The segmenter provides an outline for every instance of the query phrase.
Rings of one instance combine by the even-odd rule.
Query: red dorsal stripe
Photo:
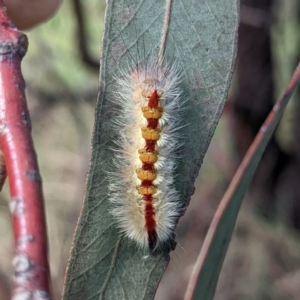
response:
[[[155,169],[153,163],[149,163],[143,162],[142,169],[145,170],[154,171]]]
[[[149,98],[148,105],[148,107],[152,108],[156,108],[158,107],[159,97],[156,89]]]
[[[153,185],[153,181],[149,180],[144,180],[141,182],[141,186],[144,187],[154,186]]]
[[[147,119],[147,127],[151,129],[157,129],[158,125],[158,119],[154,119],[150,118],[151,119]]]
[[[144,207],[145,226],[147,230],[149,247],[150,251],[153,252],[157,244],[157,240],[158,236],[157,235],[156,228],[155,209],[153,203],[153,194],[149,194],[143,195],[142,199],[144,200],[145,208]],[[148,99],[148,108],[158,108],[159,104],[159,96],[156,89]],[[158,119],[151,118],[147,118],[147,129],[157,130],[159,122]],[[149,140],[145,139],[145,150],[149,152],[154,152],[156,147],[156,140]],[[143,162],[142,167],[143,170],[155,171],[154,163],[150,162]],[[152,180],[143,180],[140,185],[140,187],[153,187],[155,188]]]
[[[156,141],[154,140],[146,140],[146,142],[145,149],[149,152],[154,152],[156,147]]]

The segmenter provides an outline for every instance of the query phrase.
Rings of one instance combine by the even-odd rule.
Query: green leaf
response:
[[[110,213],[111,205],[108,196],[107,170],[111,169],[113,154],[111,148],[114,147],[112,140],[117,137],[112,128],[112,119],[114,112],[110,99],[115,89],[115,78],[119,76],[120,71],[129,72],[128,61],[134,60],[138,62],[156,54],[160,43],[164,23],[166,2],[162,0],[132,0],[128,1],[110,0],[107,4],[106,20],[101,62],[100,87],[92,145],[92,156],[87,185],[85,200],[76,232],[66,278],[64,300],[97,299],[152,299],[158,283],[169,260],[167,248],[155,257],[145,257],[148,253],[139,250],[135,243],[125,237],[121,238]],[[185,125],[180,131],[184,144],[181,149],[181,158],[176,170],[175,185],[181,196],[182,207],[186,207],[194,190],[194,182],[221,114],[231,80],[236,53],[236,44],[238,20],[238,7],[237,0],[216,0],[212,1],[202,0],[177,0],[172,3],[169,27],[166,41],[165,58],[170,63],[176,62],[183,74],[183,81],[180,87],[187,101],[185,105],[184,116],[181,123]]]
[[[287,104],[300,81],[300,62],[283,96],[275,105],[251,145],[237,171],[221,201],[210,226],[192,274],[185,298],[185,300],[195,299],[196,300],[209,300],[213,298],[219,275],[228,247],[240,207],[248,186],[261,158],[272,135],[282,116]]]

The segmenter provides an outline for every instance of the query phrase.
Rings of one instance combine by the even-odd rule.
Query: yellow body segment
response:
[[[144,195],[152,195],[156,193],[156,189],[152,186],[148,186],[150,187],[138,187],[137,190],[139,194]]]
[[[156,171],[148,170],[144,170],[141,168],[136,170],[137,175],[140,180],[148,180],[153,181],[156,177]]]
[[[147,119],[160,119],[162,117],[163,109],[162,107],[159,107],[156,109],[157,108],[142,107],[143,116]]]
[[[157,155],[158,155],[157,151],[153,152],[148,152],[144,149],[139,149],[138,152],[140,154],[139,159],[143,162],[150,163],[154,163],[156,162],[158,158]]]
[[[144,127],[140,130],[142,130],[142,136],[145,140],[149,140],[156,141],[160,138],[160,130],[158,129],[150,129],[146,127]]]

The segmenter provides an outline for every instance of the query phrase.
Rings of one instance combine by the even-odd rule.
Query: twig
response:
[[[82,61],[88,66],[92,69],[97,72],[99,72],[100,65],[99,62],[94,60],[91,56],[88,50],[87,46],[87,42],[86,31],[84,14],[80,0],[72,0],[73,4],[76,21],[77,25],[78,45],[80,52]]]
[[[3,186],[5,182],[7,175],[5,163],[4,156],[2,151],[0,148],[0,191],[2,191]]]
[[[43,300],[50,299],[49,280],[49,269],[47,257],[47,239],[41,179],[39,173],[36,156],[31,135],[31,128],[25,95],[25,84],[21,72],[21,61],[27,50],[27,37],[16,29],[7,15],[2,0],[0,0],[0,110],[0,147],[3,152],[7,170],[11,196],[11,201],[10,205],[13,221],[15,245],[13,289],[13,299],[38,299]]]

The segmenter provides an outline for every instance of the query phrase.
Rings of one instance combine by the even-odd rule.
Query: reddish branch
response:
[[[13,221],[15,244],[15,254],[13,262],[14,268],[14,285],[13,292],[15,299],[50,299],[49,284],[49,269],[47,257],[47,240],[41,181],[31,135],[31,126],[25,96],[25,86],[20,67],[21,61],[27,50],[27,37],[15,29],[7,15],[2,0],[0,0],[0,147],[4,154],[11,195],[11,201],[10,205]]]

